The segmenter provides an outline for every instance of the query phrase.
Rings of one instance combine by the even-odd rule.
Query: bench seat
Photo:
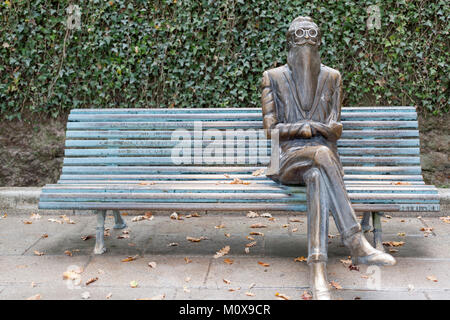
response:
[[[62,173],[58,182],[44,186],[40,198],[39,209],[98,210],[155,210],[286,211],[306,211],[305,187],[279,185],[266,177],[262,171],[269,163],[271,143],[263,137],[261,109],[255,108],[222,108],[218,109],[73,109],[69,116],[66,135],[65,155]],[[338,148],[345,174],[344,180],[355,210],[362,212],[439,211],[439,199],[437,189],[424,183],[420,164],[420,149],[417,116],[415,107],[343,107],[341,119],[344,129]],[[246,161],[229,163],[198,163],[195,158],[214,140],[199,138],[211,129],[226,130],[238,129],[247,134],[247,139],[237,143],[245,151],[229,151],[228,155],[240,155]],[[192,163],[174,163],[173,148],[179,145],[180,141],[171,139],[174,132],[190,133],[190,144],[193,148]],[[194,126],[200,122],[202,130]],[[230,139],[226,144],[233,145]]]

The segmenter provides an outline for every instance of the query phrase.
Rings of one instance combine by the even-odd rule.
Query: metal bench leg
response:
[[[381,220],[381,216],[383,216],[383,213],[379,212],[373,212],[372,215],[373,226],[374,242],[374,247],[379,250],[384,252],[385,251],[384,247],[382,243],[382,231]]]
[[[95,210],[97,217],[96,238],[96,242],[94,250],[94,254],[103,254],[106,250],[104,243],[104,232],[105,228],[104,227],[106,212],[106,210]]]
[[[363,232],[367,232],[371,230],[370,222],[371,212],[364,212],[363,215],[363,217],[361,221],[361,225]]]
[[[127,227],[127,225],[124,221],[121,215],[119,210],[113,210],[114,220],[115,218],[115,224],[113,228],[116,229],[122,229]]]

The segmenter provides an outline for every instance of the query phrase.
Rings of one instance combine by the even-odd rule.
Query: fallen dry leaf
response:
[[[438,282],[438,278],[437,280],[436,276],[432,275],[428,276],[427,275],[426,279],[434,282]]]
[[[450,224],[450,216],[445,216],[447,217],[441,217],[439,218],[442,222]]]
[[[35,282],[31,282],[30,286],[33,288],[36,287],[36,283]]]
[[[428,232],[432,232],[433,230],[433,228],[429,227],[424,227],[419,230],[421,231]]]
[[[401,236],[406,236],[406,233],[404,232],[400,232],[396,235]]]
[[[390,247],[396,247],[403,246],[405,242],[403,241],[390,241],[386,242],[382,242],[383,245]]]
[[[255,296],[255,294],[250,292],[245,292],[245,295],[250,296]]]
[[[215,226],[215,229],[220,229],[225,228],[225,225],[222,224],[220,225]]]
[[[251,235],[255,235],[264,236],[264,233],[260,232],[252,232],[248,233]]]
[[[409,182],[391,182],[391,184],[396,185],[411,185],[411,183]]]
[[[203,236],[199,238],[196,238],[187,236],[186,239],[187,240],[193,242],[200,242],[202,240],[206,240],[207,238]]]
[[[49,218],[48,221],[50,222],[54,222],[59,224],[63,224],[63,221],[51,218]]]
[[[275,296],[285,300],[290,300],[290,297],[284,294],[276,292],[275,295]]]
[[[237,184],[248,185],[251,183],[249,182],[245,182],[238,178],[234,178],[232,182],[229,183],[232,184]]]
[[[86,235],[88,236],[83,236],[80,238],[84,241],[94,238],[94,236],[92,235]]]
[[[186,264],[188,264],[192,262],[192,260],[187,257],[184,258]]]
[[[98,279],[98,277],[94,277],[96,278],[91,278],[88,280],[87,280],[85,284],[86,286],[92,283],[97,281]]]
[[[24,223],[22,224],[32,224],[32,221],[26,220],[21,221]]]
[[[257,243],[257,241],[252,241],[254,242],[251,242],[245,245],[248,249],[249,248],[255,246]]]
[[[259,214],[255,212],[251,211],[249,211],[246,216],[248,218],[254,218],[259,217]]]
[[[397,249],[395,249],[391,247],[387,250],[391,253],[394,253],[400,251]]]
[[[252,174],[252,176],[259,176],[263,174],[265,170],[266,169],[263,168],[255,170]]]
[[[130,282],[130,287],[133,288],[137,288],[138,286],[138,282],[134,280]]]
[[[249,254],[250,250],[247,246],[246,248],[244,248],[245,253],[248,254]]]
[[[35,294],[37,295],[34,295],[26,299],[27,300],[41,300],[41,298],[42,298],[40,294]]]
[[[270,265],[270,264],[262,262],[263,261],[258,261],[258,264],[264,267],[269,267]]]
[[[155,262],[149,262],[148,265],[149,267],[155,269],[157,265],[157,263]]]
[[[140,255],[136,255],[134,256],[129,256],[126,258],[121,260],[121,262],[128,262],[136,260],[139,256]]]
[[[227,290],[230,292],[232,292],[237,291],[241,289],[242,288],[239,287],[235,288],[231,288]]]
[[[225,236],[229,238],[230,236],[231,238],[231,234],[229,233],[224,233]]]
[[[40,215],[36,213],[32,213],[30,217],[30,219],[37,220],[41,219],[41,215]]]
[[[300,219],[296,218],[292,218],[288,221],[291,222],[297,222],[302,223],[302,221]]]
[[[195,212],[195,213],[190,214],[185,216],[185,218],[197,217],[201,217],[200,216],[199,214]]]
[[[267,225],[260,223],[255,223],[257,224],[253,224],[249,227],[252,228],[266,228],[267,226]]]
[[[233,259],[226,258],[225,260],[224,258],[224,263],[229,264],[227,265],[231,265],[235,262],[234,261]]]
[[[272,218],[272,215],[271,214],[266,212],[267,213],[263,213],[259,216],[261,217],[266,218]]]
[[[337,290],[341,290],[342,288],[342,286],[338,283],[334,281],[330,281],[330,285],[336,289]]]
[[[154,216],[149,212],[148,211],[145,215],[141,215],[137,216],[132,219],[132,222],[136,222],[146,220],[150,221],[154,219]]]
[[[173,243],[169,243],[168,246],[178,246],[179,244],[174,242]]]
[[[117,236],[117,239],[128,239],[131,237],[127,234],[124,234]]]
[[[303,256],[301,256],[296,258],[295,257],[294,262],[306,262],[307,260],[307,258]]]
[[[231,281],[226,279],[223,279],[223,282],[226,284],[231,284]]]
[[[41,252],[37,250],[34,250],[34,254],[38,256],[40,256],[44,255],[44,252]]]
[[[251,289],[256,286],[256,283],[252,283],[249,287],[248,289],[250,290]]]
[[[42,234],[41,237],[41,238],[45,238],[43,239],[48,238],[48,234],[44,233],[46,234]]]
[[[109,300],[112,296],[112,293],[109,293],[105,298]]]
[[[230,246],[225,246],[225,247],[221,249],[217,252],[216,253],[214,256],[215,259],[216,257],[216,259],[225,255],[228,254],[230,250]]]
[[[80,274],[84,271],[80,268],[76,270],[69,270],[63,273],[63,280],[80,280],[81,278]]]
[[[144,185],[142,186],[149,185],[155,185],[155,182],[140,182],[139,185]]]
[[[290,231],[295,232],[299,231],[298,230],[298,228],[294,228]]]
[[[72,256],[72,252],[68,250],[66,250],[65,252],[64,250],[64,254],[68,256]]]

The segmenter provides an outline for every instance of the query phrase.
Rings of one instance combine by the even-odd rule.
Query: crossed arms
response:
[[[333,105],[332,112],[329,116],[326,123],[310,120],[301,120],[295,123],[280,123],[277,118],[276,113],[276,108],[270,83],[270,79],[268,73],[264,71],[262,83],[262,98],[263,122],[268,138],[271,138],[271,130],[275,129],[279,129],[279,135],[281,139],[293,139],[298,138],[307,139],[320,134],[326,138],[327,140],[335,142],[339,139],[342,133],[342,125],[339,121],[340,106],[341,92],[340,94],[341,84],[340,75],[336,77],[334,91],[331,102]]]

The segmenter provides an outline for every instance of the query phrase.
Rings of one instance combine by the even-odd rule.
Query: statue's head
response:
[[[288,49],[295,47],[310,46],[319,47],[321,40],[321,35],[320,30],[317,25],[313,22],[312,18],[305,16],[299,16],[293,20],[287,32]]]

